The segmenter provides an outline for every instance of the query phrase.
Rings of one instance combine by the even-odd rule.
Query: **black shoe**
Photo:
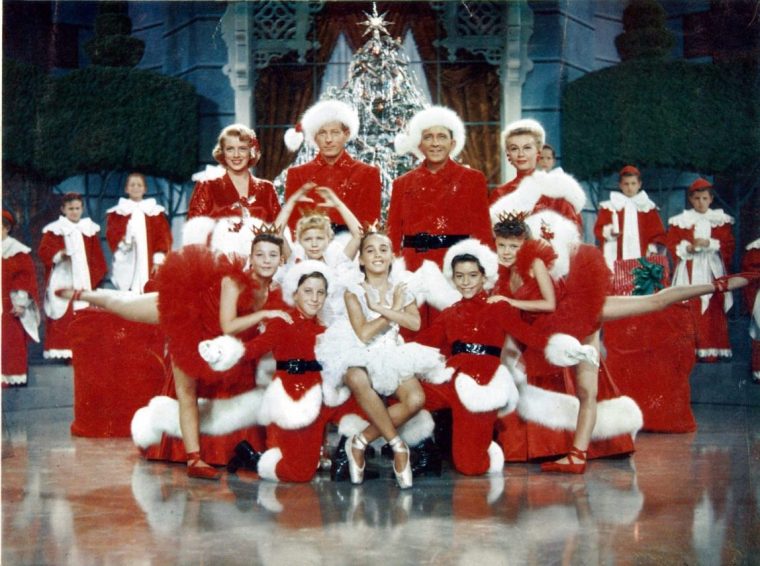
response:
[[[252,447],[248,441],[244,440],[235,446],[233,458],[228,462],[227,471],[232,474],[236,473],[239,468],[243,468],[252,471],[257,472],[257,467],[261,454]]]
[[[347,440],[347,436],[341,436],[336,449],[333,455],[330,471],[330,477],[333,482],[343,482],[349,480],[349,471],[348,462],[345,445]]]
[[[442,456],[439,448],[432,438],[427,438],[422,443],[411,449],[412,469],[413,477],[431,476],[440,477],[442,473]]]

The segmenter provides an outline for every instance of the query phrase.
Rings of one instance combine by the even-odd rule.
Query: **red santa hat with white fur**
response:
[[[284,137],[285,145],[292,151],[297,151],[304,141],[316,147],[315,137],[320,128],[326,123],[336,121],[341,123],[349,130],[349,141],[357,135],[360,124],[357,110],[348,104],[338,100],[323,100],[316,103],[306,110],[298,124],[294,127],[287,130]]]
[[[406,132],[399,133],[396,137],[394,143],[396,153],[400,155],[412,153],[420,159],[425,159],[419,148],[423,131],[436,126],[444,127],[450,130],[455,144],[450,156],[456,158],[465,147],[465,127],[459,115],[449,108],[442,106],[432,106],[416,113],[407,124]]]

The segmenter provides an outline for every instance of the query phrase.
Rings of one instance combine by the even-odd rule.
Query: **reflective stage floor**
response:
[[[418,564],[491,566],[505,564],[760,564],[760,407],[694,405],[700,431],[688,435],[640,434],[633,458],[592,461],[584,476],[542,475],[537,464],[508,464],[500,476],[469,478],[446,470],[441,478],[418,479],[412,491],[399,491],[389,473],[360,487],[333,483],[322,473],[309,485],[274,484],[247,477],[226,476],[220,483],[186,478],[183,466],[142,461],[129,439],[91,439],[70,437],[71,408],[9,412],[3,415],[2,504],[2,563],[71,565],[232,564],[293,565]]]

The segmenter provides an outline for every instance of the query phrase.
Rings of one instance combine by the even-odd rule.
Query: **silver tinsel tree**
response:
[[[417,158],[410,154],[399,156],[394,153],[394,137],[402,131],[409,119],[425,106],[422,95],[409,71],[409,61],[402,48],[400,40],[392,38],[385,27],[390,23],[384,19],[385,13],[379,16],[375,6],[372,14],[365,14],[368,19],[360,24],[367,27],[365,35],[370,35],[369,39],[353,56],[349,68],[348,81],[340,88],[332,87],[326,90],[321,99],[337,99],[357,108],[360,120],[359,134],[347,145],[347,149],[354,158],[378,166],[381,172],[382,186],[382,210],[385,217],[389,201],[392,180],[414,167]],[[308,143],[303,143],[292,165],[298,165],[313,159],[316,150]],[[274,182],[279,187],[284,185],[286,171],[283,171]]]

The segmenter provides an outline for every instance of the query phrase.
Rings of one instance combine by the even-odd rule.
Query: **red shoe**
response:
[[[746,279],[750,282],[760,279],[760,273],[756,272],[741,272],[722,276],[714,280],[713,285],[716,292],[725,292],[729,291],[728,285],[730,280],[733,278],[742,278]]]
[[[201,460],[199,451],[187,453],[187,473],[188,477],[202,479],[215,480],[219,480],[222,474],[219,470],[207,464]]]
[[[541,470],[545,472],[583,474],[586,468],[587,452],[574,447],[572,448],[566,457],[568,463],[561,463],[558,461],[546,462],[541,465]]]

